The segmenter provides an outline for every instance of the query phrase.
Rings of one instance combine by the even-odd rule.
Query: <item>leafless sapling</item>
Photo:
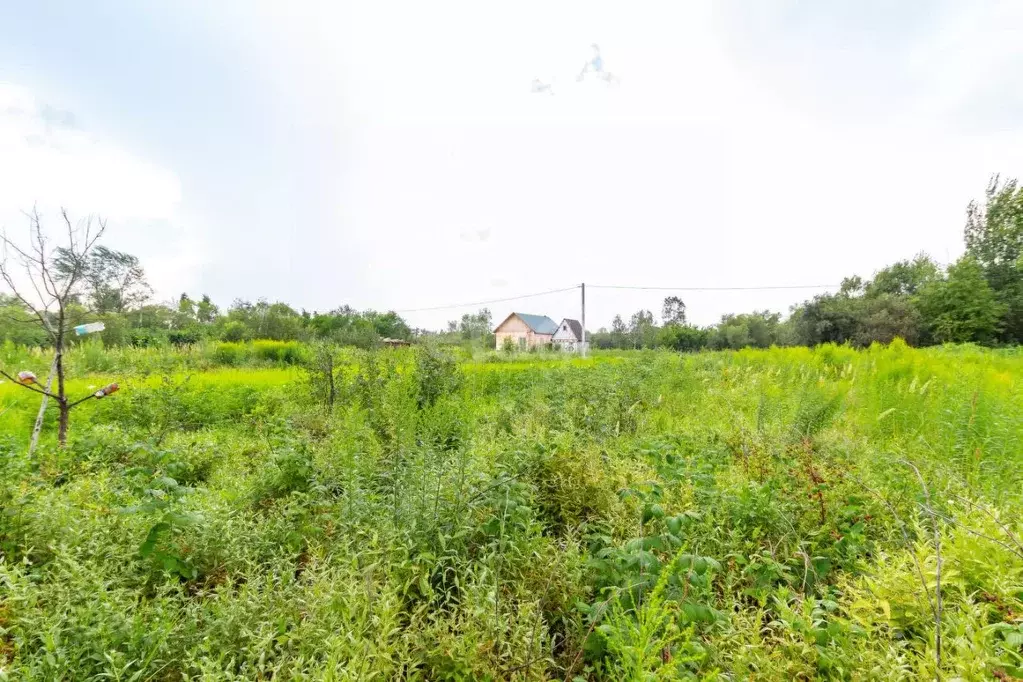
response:
[[[16,377],[1,369],[0,374],[17,385],[53,399],[59,409],[58,442],[62,448],[66,445],[71,410],[88,399],[106,397],[119,389],[115,382],[78,400],[71,400],[66,393],[66,369],[64,353],[75,327],[88,311],[78,303],[80,287],[86,276],[89,255],[106,228],[104,220],[89,217],[74,224],[65,209],[60,210],[66,233],[66,246],[53,247],[43,229],[41,215],[34,209],[28,215],[29,235],[27,245],[21,246],[4,232],[0,237],[3,252],[0,258],[0,276],[24,309],[23,322],[41,326],[54,351],[53,372],[57,385],[55,394],[49,382],[42,386],[32,372],[22,371]]]

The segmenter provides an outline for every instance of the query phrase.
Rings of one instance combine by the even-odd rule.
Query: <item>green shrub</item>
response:
[[[218,364],[229,366],[235,366],[240,365],[249,352],[244,344],[228,342],[224,342],[216,344],[213,355],[214,361]]]
[[[85,395],[117,378],[120,392],[76,408],[68,448],[56,447],[52,409],[34,455],[26,453],[39,395],[0,382],[0,679],[483,679],[498,680],[803,679],[1009,679],[1023,675],[1023,451],[1023,353],[966,346],[919,350],[903,343],[694,353],[658,352],[450,355],[432,348],[330,349],[338,401],[329,415],[308,388],[308,371],[292,366],[299,343],[203,341],[186,347],[110,348],[90,340],[68,351],[70,395]],[[0,348],[4,366],[46,374],[50,353],[7,345]],[[940,625],[935,614],[939,549],[942,563]]]
[[[168,331],[168,339],[171,344],[177,346],[182,346],[194,344],[200,341],[202,337],[202,330],[195,327],[189,327],[181,329]]]
[[[222,328],[220,335],[221,340],[228,342],[235,343],[247,340],[249,337],[249,331],[247,326],[243,323],[237,320],[228,321]]]
[[[270,362],[286,365],[295,365],[303,362],[306,355],[303,344],[293,341],[257,340],[252,342],[251,346],[253,354],[256,358]]]

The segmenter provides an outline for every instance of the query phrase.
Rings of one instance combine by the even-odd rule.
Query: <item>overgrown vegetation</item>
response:
[[[792,679],[1006,679],[1023,676],[1023,359],[1017,351],[952,346],[918,350],[898,341],[861,350],[836,345],[684,355],[647,351],[567,358],[513,353],[457,362],[440,350],[420,347],[374,351],[298,345],[264,352],[242,343],[237,356],[208,342],[186,350],[76,348],[66,356],[74,371],[69,391],[101,386],[112,372],[123,378],[121,394],[78,412],[67,449],[55,447],[55,424],[47,422],[35,457],[24,455],[38,403],[29,391],[0,386],[0,680],[328,679],[516,680]],[[7,346],[4,359],[47,364],[48,357]]]

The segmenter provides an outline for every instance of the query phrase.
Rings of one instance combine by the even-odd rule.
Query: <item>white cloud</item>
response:
[[[180,184],[174,173],[149,163],[115,146],[96,139],[83,130],[53,120],[74,117],[46,115],[55,110],[39,102],[27,88],[0,84],[0,188],[0,210],[6,214],[37,204],[48,207],[63,205],[76,213],[97,213],[113,220],[164,218],[171,216],[181,200]]]
[[[290,3],[229,1],[166,6],[206,32],[188,36],[221,47],[221,82],[249,83],[245,105],[262,113],[257,126],[214,131],[230,143],[222,154],[195,148],[179,163],[188,198],[175,174],[143,153],[92,137],[21,89],[3,91],[12,108],[35,114],[0,114],[0,212],[50,199],[123,218],[115,246],[129,226],[147,267],[176,294],[209,253],[187,209],[214,212],[217,269],[204,270],[218,297],[274,295],[320,310],[345,302],[360,307],[414,308],[508,296],[585,282],[609,284],[739,286],[836,282],[926,250],[942,261],[959,255],[964,205],[983,191],[991,172],[1023,176],[1023,89],[1018,87],[1023,6],[1015,0],[927,3],[706,0],[627,3],[598,0],[493,4],[467,0]],[[768,307],[783,311],[813,291],[684,293],[692,319],[707,324],[726,312]],[[594,329],[641,307],[658,311],[663,293],[593,289],[588,317]],[[492,305],[498,318],[512,307],[559,317],[577,314],[578,294]],[[621,86],[574,79],[595,41]],[[210,86],[180,90],[182,109],[199,120],[208,102],[194,93],[239,93]],[[437,327],[465,310],[410,313],[412,324]],[[171,82],[193,83],[195,59],[167,69]],[[533,95],[531,81],[552,82],[556,95]],[[172,23],[160,15],[153,32]],[[167,137],[157,128],[139,134]],[[235,211],[245,201],[259,208]],[[232,258],[244,243],[246,258]]]
[[[344,123],[353,142],[345,187],[340,188],[354,244],[364,258],[382,257],[416,287],[391,284],[385,276],[367,281],[369,291],[396,307],[424,306],[560,287],[582,280],[611,284],[737,286],[833,283],[853,273],[869,276],[876,269],[924,249],[940,260],[955,258],[962,248],[963,209],[996,171],[1019,175],[1023,144],[1021,125],[964,129],[960,119],[977,90],[1013,97],[1010,66],[1023,18],[1005,2],[966,11],[961,4],[901,7],[896,18],[884,2],[851,6],[787,3],[724,11],[721,2],[616,4],[598,2],[522,3],[504,7],[460,2],[356,4],[337,25],[345,39],[330,54],[346,63]],[[684,293],[696,322],[711,323],[725,312],[767,307],[784,311],[814,291]],[[661,293],[593,290],[588,318],[598,327],[619,312],[659,308]],[[574,80],[593,42],[599,43],[607,68],[621,76],[620,88]],[[559,317],[560,305],[574,311],[576,295],[509,304]],[[434,327],[461,310],[409,315],[415,323]],[[530,94],[531,79],[555,77],[555,96]],[[485,247],[468,237],[476,224],[494,231]],[[451,223],[461,226],[461,240],[448,238]],[[497,278],[509,284],[501,292],[491,283]]]
[[[169,295],[186,285],[193,270],[201,264],[202,242],[198,237],[181,228],[181,187],[177,174],[96,137],[76,125],[74,115],[39,101],[27,87],[0,83],[0,225],[14,237],[27,225],[23,212],[35,206],[52,223],[62,206],[74,217],[99,216],[108,221],[107,243],[113,247],[139,254],[158,293]]]

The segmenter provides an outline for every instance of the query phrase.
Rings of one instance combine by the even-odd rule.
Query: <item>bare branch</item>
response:
[[[58,292],[58,288],[51,275],[47,261],[47,241],[42,229],[41,219],[37,210],[33,208],[30,231],[34,240],[34,245],[37,255],[34,263],[39,271],[39,277],[45,290],[60,304]]]
[[[43,312],[38,309],[27,300],[18,289],[6,266],[6,260],[0,260],[0,276],[12,291],[14,295],[39,321],[44,330],[55,340],[55,335],[44,315]],[[2,237],[5,245],[11,244],[4,234]]]
[[[69,248],[74,249],[75,244],[74,235],[74,230],[66,208],[61,206],[61,215],[65,223],[67,229],[69,244]]]
[[[6,251],[7,248],[13,249],[20,259],[24,262],[35,262],[37,259],[25,251],[6,235],[6,231],[0,234],[0,240],[2,240]],[[6,261],[6,254],[4,259]]]
[[[40,234],[38,213],[34,208],[32,213],[24,213],[30,219],[30,242],[37,255],[30,254],[15,243],[5,233],[0,236],[3,242],[5,252],[3,260],[0,264],[0,271],[5,281],[19,299],[36,314],[44,328],[53,335],[43,312],[48,312],[50,305],[57,300],[55,291],[48,284],[44,276],[45,254],[45,238]],[[42,313],[18,291],[6,265],[6,251],[9,248],[14,250],[25,271],[28,280],[39,300]],[[45,296],[39,287],[40,281],[50,297]],[[36,227],[36,235],[33,234],[32,226]]]
[[[21,387],[41,394],[59,400],[59,397],[45,390],[37,388],[29,384],[26,384],[18,380],[3,370],[0,370],[0,375],[4,376],[15,384]]]
[[[3,313],[2,318],[7,321],[18,324],[28,324],[37,325],[38,321],[28,316],[20,318],[15,316],[8,313]]]
[[[68,276],[67,281],[61,296],[62,301],[66,299],[72,288],[76,282],[79,274],[80,262],[75,236],[74,230],[66,209],[62,207],[61,214],[67,228],[68,240],[68,247],[67,251],[71,254],[73,261],[73,266],[72,273]]]
[[[94,234],[92,230],[92,215],[85,220],[83,237],[81,241],[76,240],[76,232],[72,225],[66,209],[62,208],[61,213],[68,232],[69,246],[68,251],[72,261],[72,271],[68,274],[62,298],[66,299],[74,287],[82,278],[89,254],[106,229],[106,222],[101,219],[97,219],[99,227]]]
[[[39,289],[37,282],[37,278],[31,266],[31,264],[26,262],[24,266],[28,281],[30,282],[39,300],[43,311],[48,312],[50,306],[54,301],[52,294],[49,300]]]
[[[90,393],[90,394],[76,401],[72,402],[67,405],[69,410],[74,407],[85,401],[96,398],[98,397],[94,393]]]

